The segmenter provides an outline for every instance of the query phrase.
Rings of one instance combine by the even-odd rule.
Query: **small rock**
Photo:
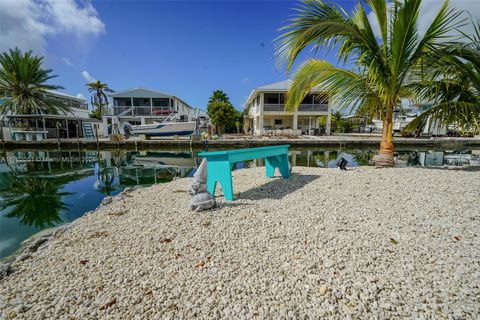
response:
[[[328,290],[327,286],[321,286],[319,291],[321,295],[325,295],[326,294]]]
[[[45,237],[43,237],[36,240],[31,244],[29,245],[28,250],[30,252],[36,252],[40,246],[49,240],[49,238]]]
[[[108,196],[104,198],[101,203],[100,206],[104,206],[109,204],[112,203],[113,200],[111,196]]]
[[[32,255],[31,255],[27,253],[24,253],[20,255],[15,259],[15,262],[18,262],[26,260],[32,258]]]
[[[4,278],[14,272],[10,264],[1,264],[0,267],[0,280]]]

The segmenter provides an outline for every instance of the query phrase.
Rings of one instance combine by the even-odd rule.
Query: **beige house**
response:
[[[285,97],[291,84],[291,80],[283,81],[255,88],[248,97],[244,106],[245,110],[248,110],[244,118],[244,129],[245,133],[252,133],[257,135],[264,134],[289,134],[293,135],[330,133],[330,125],[332,104],[327,95],[321,91],[313,91],[305,97],[304,101],[299,106],[295,112],[285,112]],[[324,129],[320,125],[319,120],[322,116],[326,116],[327,120]]]

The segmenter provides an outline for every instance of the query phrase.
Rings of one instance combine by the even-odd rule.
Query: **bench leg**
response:
[[[284,155],[268,157],[265,159],[266,173],[267,177],[273,177],[275,172],[275,168],[279,168],[279,170],[283,178],[288,178],[290,175],[288,156],[287,154]]]
[[[229,162],[220,163],[216,162],[214,165],[210,165],[210,162],[208,162],[207,175],[207,191],[214,196],[217,182],[219,182],[222,190],[224,194],[224,198],[231,201],[234,200],[233,191],[231,171],[231,166]]]

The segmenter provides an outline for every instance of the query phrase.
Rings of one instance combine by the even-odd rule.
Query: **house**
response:
[[[167,114],[175,113],[178,121],[194,121],[197,115],[195,109],[183,100],[174,95],[154,90],[140,87],[129,89],[116,92],[109,95],[111,99],[109,107],[102,114],[105,136],[109,130],[105,129],[112,124],[116,124],[121,131],[123,127],[123,124],[127,122],[133,125],[148,124],[152,124],[155,120],[164,119]]]
[[[95,127],[99,130],[99,124],[95,123],[94,119],[89,118],[89,114],[88,105],[85,99],[80,98],[56,91],[48,91],[48,95],[61,101],[71,109],[69,113],[60,112],[60,114],[35,114],[21,115],[6,113],[3,118],[2,129],[2,137],[6,140],[16,139],[20,140],[26,137],[23,131],[29,131],[28,139],[34,136],[38,139],[59,138],[68,138],[87,137],[87,130],[91,133]],[[2,99],[9,99],[9,95],[5,95]]]
[[[244,104],[245,111],[244,124],[244,129],[245,133],[262,134],[277,133],[299,135],[304,134],[313,133],[315,134],[322,133],[330,134],[330,125],[331,111],[333,106],[327,94],[319,90],[314,90],[306,96],[295,112],[289,112],[285,111],[285,98],[292,81],[289,80],[279,82],[255,88],[251,93]],[[319,121],[321,117],[326,117],[326,126],[322,128]]]

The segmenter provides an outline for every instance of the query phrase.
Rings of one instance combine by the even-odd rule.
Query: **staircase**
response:
[[[84,136],[87,140],[95,140],[95,134],[93,130],[92,125],[90,122],[83,122],[83,126]]]

